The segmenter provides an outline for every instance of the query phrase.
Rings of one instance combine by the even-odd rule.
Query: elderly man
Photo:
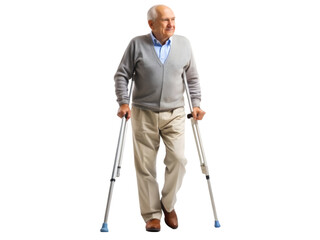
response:
[[[185,37],[174,35],[175,29],[175,15],[169,7],[162,5],[152,7],[147,13],[148,23],[151,29],[151,34],[135,37],[128,45],[115,76],[115,86],[117,98],[119,105],[118,116],[121,118],[125,116],[132,119],[132,126],[135,164],[137,179],[141,214],[146,224],[146,230],[154,232],[160,231],[160,220],[163,212],[165,216],[165,221],[168,226],[174,229],[178,228],[178,222],[174,207],[176,200],[176,195],[181,185],[185,171],[186,160],[184,154],[184,125],[185,121],[184,102],[184,86],[182,76],[185,71],[193,105],[192,116],[200,121],[206,113],[200,109],[201,93],[198,76],[189,41]],[[166,146],[166,155],[164,161],[165,167],[165,182],[160,196],[157,180],[156,167],[156,158],[161,138]],[[129,106],[128,82],[131,78],[135,84],[132,99],[132,110]]]

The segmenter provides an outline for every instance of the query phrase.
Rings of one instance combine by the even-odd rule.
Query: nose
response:
[[[174,24],[174,20],[169,19],[168,23],[168,27],[172,27]]]

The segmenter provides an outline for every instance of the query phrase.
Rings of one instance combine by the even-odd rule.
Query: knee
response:
[[[167,154],[164,161],[165,165],[168,166],[172,165],[175,166],[179,165],[183,167],[185,167],[187,163],[187,159],[185,158],[184,154],[178,154],[176,151],[175,153]]]

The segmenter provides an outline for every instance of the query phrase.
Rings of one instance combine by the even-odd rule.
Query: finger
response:
[[[131,110],[129,109],[126,114],[127,114],[127,118],[125,119],[129,120],[131,117]]]
[[[123,110],[119,109],[117,115],[118,117],[122,118],[125,114],[125,112]]]
[[[194,119],[194,120],[198,120],[199,111],[196,107],[195,110],[194,108],[192,114]]]
[[[117,115],[120,119],[121,118],[123,117],[121,112],[118,112]]]
[[[192,114],[194,120],[197,120],[197,112],[195,111],[193,111]]]
[[[205,114],[205,112],[203,111],[199,111],[197,117],[198,120],[202,120]]]

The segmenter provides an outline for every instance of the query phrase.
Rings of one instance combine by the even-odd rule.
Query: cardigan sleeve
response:
[[[129,81],[132,77],[134,73],[135,60],[134,59],[135,48],[133,39],[132,39],[124,53],[124,54],[117,70],[114,77],[115,85],[115,92],[117,97],[117,101],[119,105],[126,104],[130,103],[129,102],[128,89],[128,83]]]
[[[198,72],[196,66],[196,65],[192,51],[190,46],[191,56],[191,57],[188,65],[186,69],[186,76],[190,93],[190,95],[193,107],[200,107],[201,97],[201,93],[200,82]]]

